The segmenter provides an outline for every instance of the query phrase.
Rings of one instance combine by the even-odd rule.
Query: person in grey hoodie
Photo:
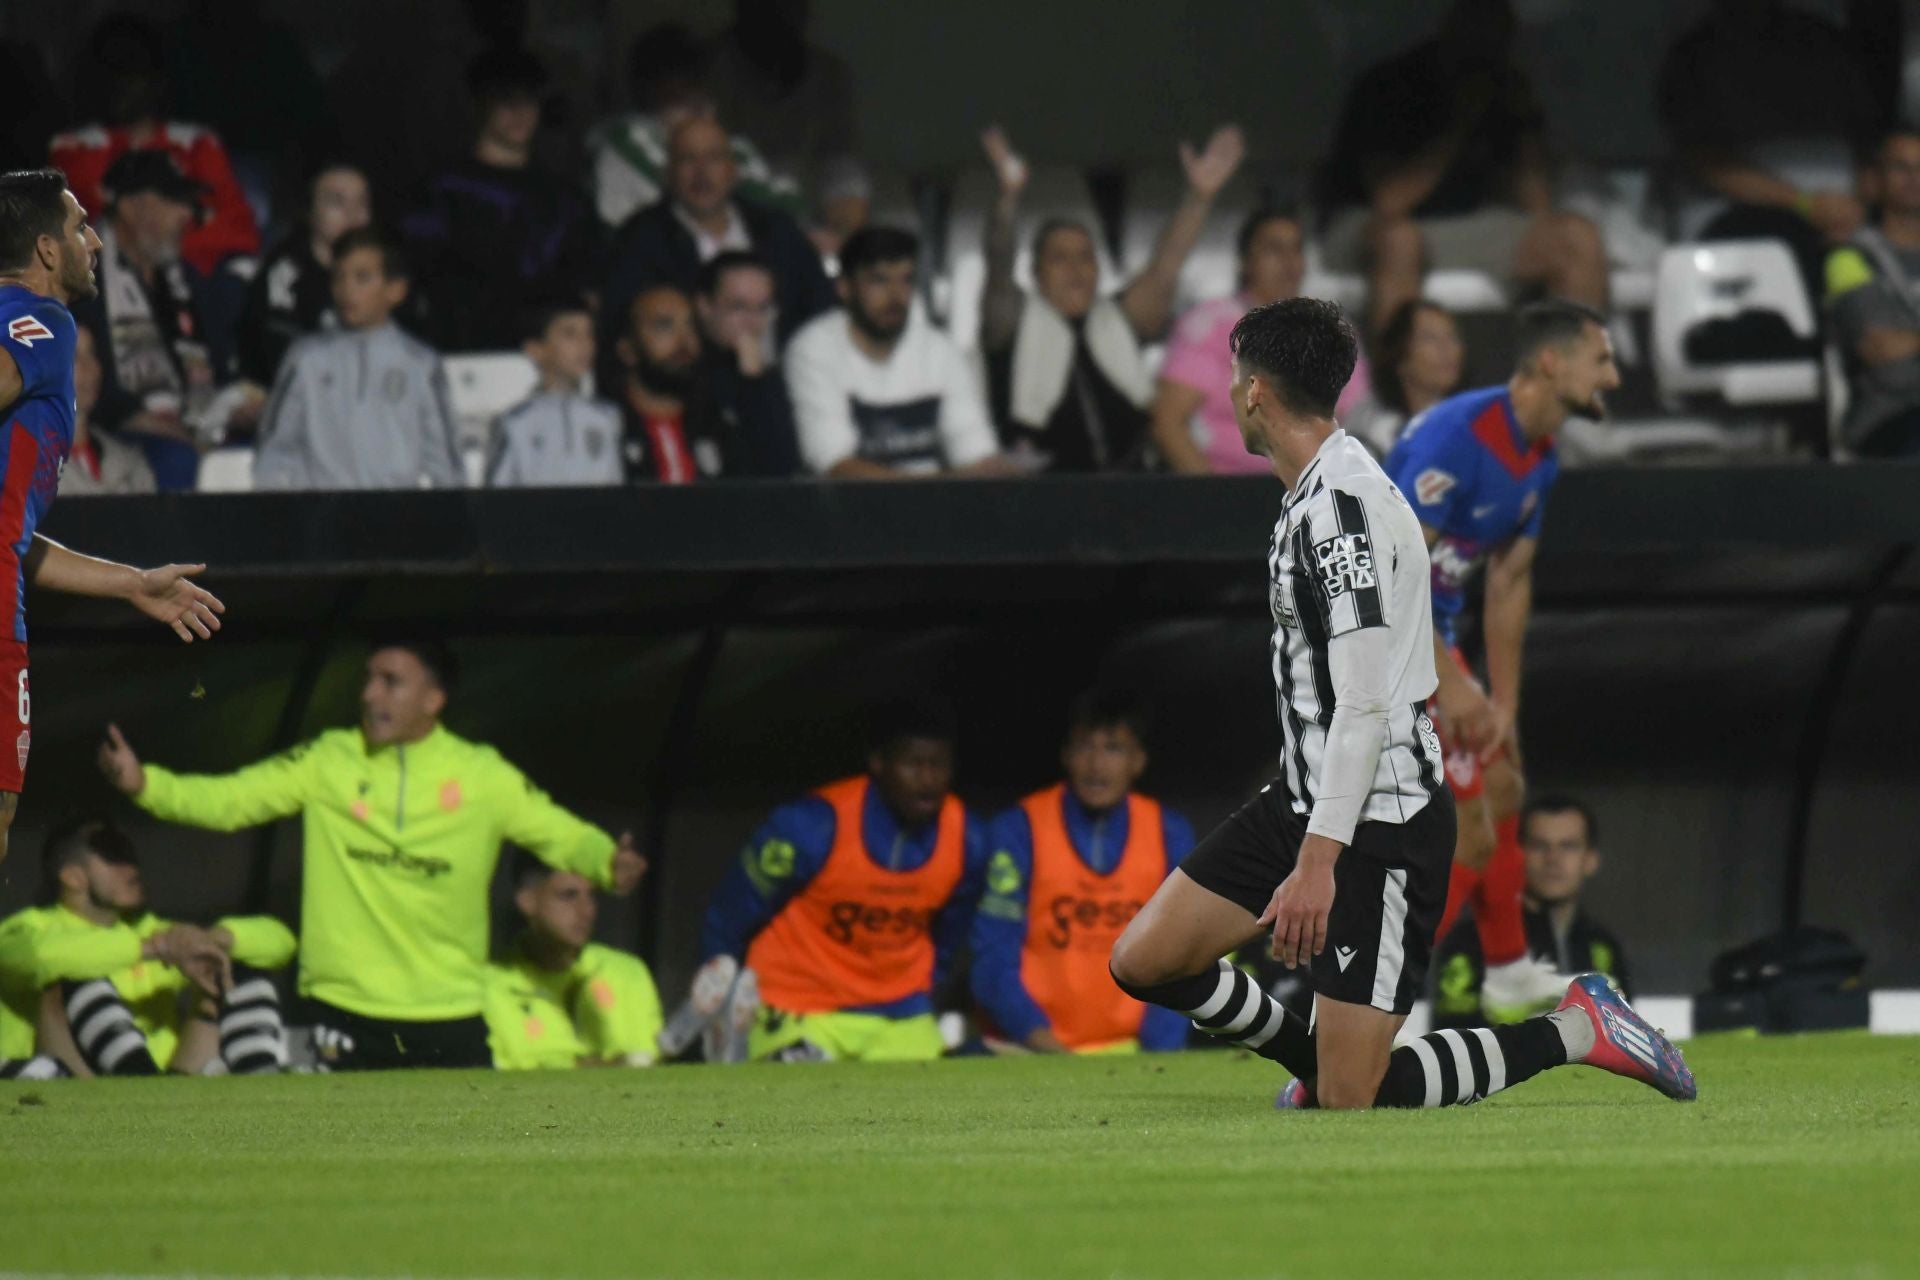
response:
[[[394,325],[391,314],[407,299],[409,275],[396,243],[376,228],[367,227],[347,232],[336,243],[333,256],[333,295],[341,329],[300,338],[287,352],[264,416],[254,482],[259,489],[352,490],[460,487],[464,477],[438,354]]]
[[[583,388],[594,366],[596,346],[592,312],[583,299],[568,297],[535,304],[525,315],[522,350],[539,370],[539,383],[529,397],[502,415],[495,427],[487,484],[496,487],[616,486],[625,482],[624,423],[620,410],[608,401],[586,395]]]

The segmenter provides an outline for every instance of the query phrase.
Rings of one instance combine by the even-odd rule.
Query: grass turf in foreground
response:
[[[1691,1045],[1703,1099],[1688,1106],[1590,1069],[1559,1070],[1475,1108],[1354,1115],[1270,1111],[1282,1073],[1261,1060],[1218,1052],[1117,1060],[975,1060],[900,1067],[816,1066],[523,1075],[469,1073],[5,1085],[0,1098],[0,1273],[538,1277],[953,1276],[973,1277],[1892,1276],[1920,1273],[1920,1040],[1846,1034],[1787,1040],[1719,1039]]]

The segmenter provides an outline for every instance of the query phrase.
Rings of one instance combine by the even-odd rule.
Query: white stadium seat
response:
[[[251,492],[254,488],[255,450],[251,447],[232,446],[214,449],[203,456],[200,461],[196,487],[198,492],[209,493]]]
[[[1815,317],[1794,257],[1782,242],[1765,240],[1683,244],[1664,251],[1659,259],[1653,320],[1654,369],[1662,395],[1670,400],[1699,395],[1717,396],[1733,407],[1806,403],[1821,396],[1821,368],[1818,359],[1700,364],[1686,356],[1686,336],[1699,325],[1745,312],[1775,312],[1795,335],[1811,341],[1816,335]]]

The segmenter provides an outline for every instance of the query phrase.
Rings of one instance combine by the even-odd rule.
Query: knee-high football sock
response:
[[[1301,1078],[1311,1078],[1317,1070],[1315,1042],[1306,1023],[1286,1010],[1245,973],[1223,958],[1212,968],[1192,976],[1152,986],[1137,986],[1115,979],[1118,986],[1136,999],[1173,1009],[1190,1017],[1199,1030],[1239,1045],[1280,1064]]]
[[[270,977],[261,971],[235,965],[233,985],[222,1000],[218,1020],[221,1059],[233,1074],[270,1073],[285,1070],[287,1063],[286,1033],[277,991]]]
[[[1585,1014],[1576,1009],[1491,1028],[1450,1029],[1428,1034],[1393,1051],[1374,1106],[1398,1108],[1430,1108],[1477,1101],[1531,1078],[1544,1070],[1583,1058],[1592,1045],[1593,1029]]]
[[[26,1059],[0,1061],[0,1080],[16,1080],[29,1081],[61,1078],[70,1076],[71,1072],[58,1060],[50,1056],[42,1054]]]
[[[1470,900],[1480,881],[1481,872],[1456,859],[1450,866],[1447,898],[1435,937],[1436,944],[1450,933],[1458,919],[1460,912]]]
[[[1495,846],[1472,897],[1475,919],[1485,964],[1490,967],[1521,959],[1527,954],[1523,901],[1525,882],[1525,859],[1519,836],[1519,816],[1512,815],[1497,822]]]
[[[104,978],[63,984],[62,996],[73,1039],[88,1067],[99,1075],[156,1075],[159,1071],[144,1035],[135,1024],[131,1011],[112,984]]]

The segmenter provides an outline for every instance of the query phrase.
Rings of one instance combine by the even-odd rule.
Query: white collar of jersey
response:
[[[1343,444],[1348,439],[1344,429],[1337,426],[1317,450],[1313,458],[1303,470],[1296,482],[1289,490],[1283,509],[1289,509],[1308,494],[1308,482],[1314,475],[1321,461],[1333,450]]]

